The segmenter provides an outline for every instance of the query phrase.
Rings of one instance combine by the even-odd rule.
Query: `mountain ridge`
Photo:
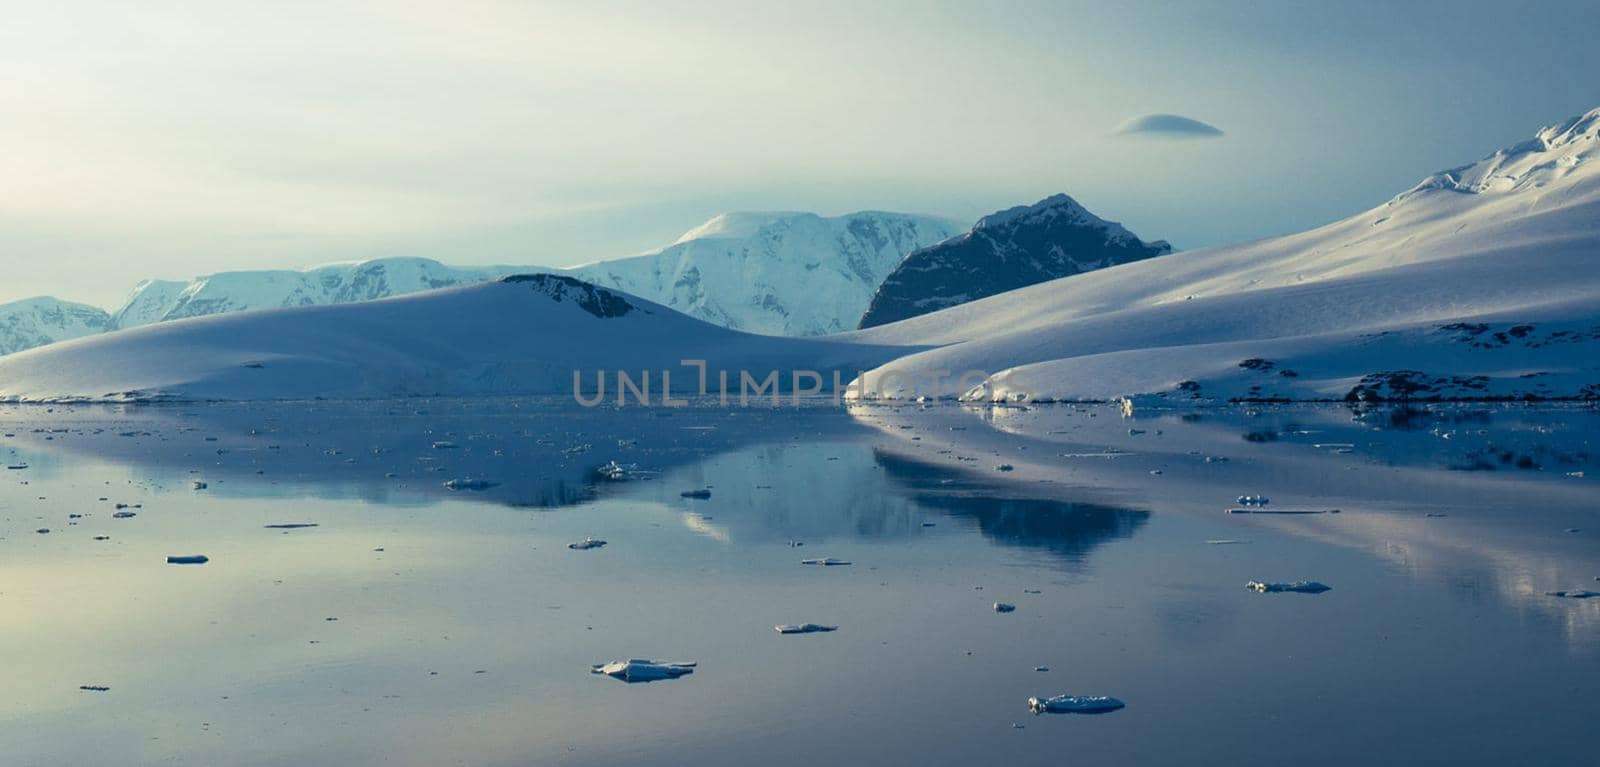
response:
[[[1058,193],[1032,204],[1013,207],[984,216],[968,232],[911,253],[880,284],[857,326],[870,328],[1044,281],[1171,253],[1171,245],[1164,241],[1145,242],[1120,224],[1095,216],[1070,196]]]

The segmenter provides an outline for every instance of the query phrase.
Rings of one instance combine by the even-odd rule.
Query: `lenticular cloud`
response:
[[[1146,136],[1156,138],[1201,138],[1218,137],[1224,135],[1223,131],[1205,122],[1174,114],[1150,114],[1131,119],[1121,124],[1116,131],[1117,135],[1134,136]]]

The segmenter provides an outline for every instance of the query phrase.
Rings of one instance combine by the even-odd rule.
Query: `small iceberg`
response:
[[[166,556],[166,563],[171,564],[185,565],[194,564],[204,564],[209,562],[209,557],[205,555],[179,555],[175,556]]]
[[[595,469],[597,476],[603,479],[614,481],[624,481],[628,479],[628,468],[613,460]]]
[[[1112,712],[1124,708],[1125,704],[1117,698],[1106,696],[1083,696],[1061,695],[1048,698],[1031,697],[1028,702],[1030,710],[1035,714],[1052,713],[1097,714]]]
[[[460,478],[448,480],[443,483],[444,488],[455,491],[482,491],[497,486],[497,482],[481,479]]]
[[[1284,592],[1318,594],[1331,590],[1330,586],[1314,581],[1301,581],[1285,583],[1249,581],[1247,588],[1260,593],[1277,593]]]
[[[805,565],[826,566],[839,566],[850,565],[851,562],[828,557],[826,558],[821,558],[805,559],[801,560],[801,564]]]
[[[608,544],[606,541],[590,537],[580,541],[568,544],[568,549],[579,550],[587,550],[602,547]]]
[[[788,624],[775,626],[775,630],[781,634],[799,634],[831,632],[837,630],[837,626],[833,626],[810,623],[803,623],[801,624]]]
[[[649,682],[675,678],[692,673],[697,664],[693,662],[671,662],[642,659],[630,659],[592,665],[590,673],[606,675],[630,683]]]

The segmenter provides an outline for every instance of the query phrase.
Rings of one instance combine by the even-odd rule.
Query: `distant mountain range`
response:
[[[913,252],[882,282],[860,322],[863,329],[901,320],[1042,282],[1170,253],[1172,249],[1166,241],[1144,242],[1119,224],[1098,218],[1065,194],[1055,195],[1028,206],[1019,206],[986,216],[964,235]]]
[[[389,258],[334,264],[302,270],[229,271],[184,281],[149,280],[140,282],[124,306],[109,315],[97,308],[44,297],[0,305],[0,355],[105,331],[131,328],[164,321],[248,310],[349,303],[488,281],[511,274],[558,273],[626,291],[723,327],[771,335],[819,335],[853,329],[879,284],[909,252],[955,235],[962,229],[956,222],[936,217],[884,212],[860,212],[832,218],[808,213],[728,213],[689,231],[668,247],[647,254],[568,269],[521,266],[452,267],[423,258]]]
[[[105,332],[115,327],[109,314],[98,307],[69,302],[46,296],[0,304],[0,355],[56,342]]]
[[[1135,404],[1245,401],[1600,398],[1600,109],[1543,130],[1531,140],[1432,177],[1370,211],[1299,234],[1106,266],[865,330],[819,338],[762,337],[712,325],[660,304],[561,275],[531,275],[377,301],[209,316],[91,337],[0,358],[0,400],[264,399],[570,393],[574,371],[650,371],[658,395],[662,370],[673,370],[674,391],[692,390],[698,378],[678,360],[706,359],[708,371],[749,371],[755,376],[809,369],[825,374],[861,369],[868,397],[958,396],[979,401],[1128,399]]]

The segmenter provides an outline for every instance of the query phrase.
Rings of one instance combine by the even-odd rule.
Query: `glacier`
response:
[[[930,395],[928,383],[893,371],[988,371],[983,381],[964,391],[941,393],[976,401],[1113,400],[1134,395],[1185,404],[1210,401],[1600,398],[1600,141],[1600,108],[1538,132],[1534,138],[1471,164],[1432,176],[1376,208],[1310,231],[1238,245],[1183,252],[1058,279],[872,330],[875,341],[934,346],[868,373],[861,396],[900,398]]]

